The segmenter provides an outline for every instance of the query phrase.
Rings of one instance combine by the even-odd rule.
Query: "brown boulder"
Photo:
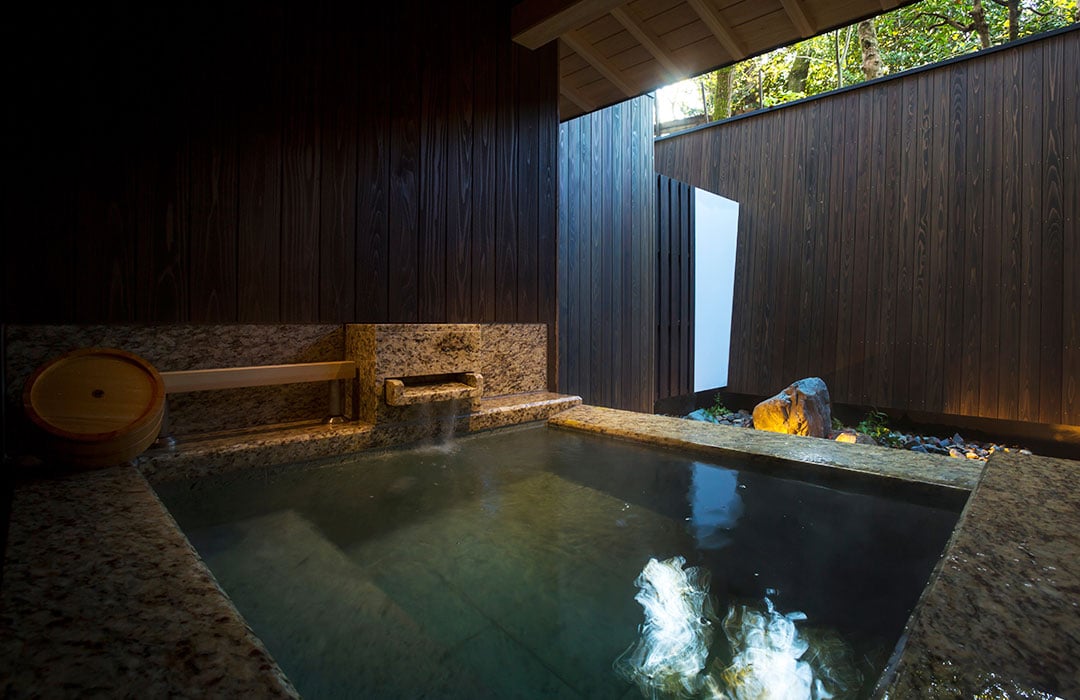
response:
[[[758,404],[753,410],[753,424],[757,429],[783,433],[819,437],[828,437],[831,427],[831,405],[828,390],[823,380],[816,377],[812,377],[799,380],[789,386],[775,396]]]

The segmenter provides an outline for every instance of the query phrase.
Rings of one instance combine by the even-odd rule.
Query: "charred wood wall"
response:
[[[554,331],[556,234],[557,52],[553,44],[532,53],[510,42],[508,3],[493,1],[463,6],[407,0],[380,11],[360,3],[273,0],[257,3],[117,3],[65,9],[22,3],[4,26],[6,109],[3,317],[8,322],[140,323],[293,322],[547,322]]]
[[[657,278],[657,339],[656,344],[657,366],[657,400],[691,396],[694,392],[694,355],[695,305],[694,256],[695,234],[695,196],[693,187],[660,174],[657,179],[657,233],[658,237]],[[707,298],[700,303],[709,304]]]
[[[1080,425],[1080,80],[1080,31],[1074,29],[1004,48],[658,141],[655,158],[658,172],[741,202],[740,210],[729,391],[769,396],[801,376],[824,377],[836,402],[922,412]]]
[[[653,99],[647,95],[562,123],[559,132],[559,166],[558,323],[559,391],[580,395],[588,404],[652,412],[656,394],[656,276],[657,272],[656,183],[652,150]]]

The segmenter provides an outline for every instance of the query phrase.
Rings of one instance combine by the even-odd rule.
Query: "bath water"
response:
[[[532,425],[471,436],[447,444],[386,451],[159,485],[159,494],[227,594],[305,698],[641,697],[639,689],[614,669],[614,661],[637,640],[644,617],[634,582],[650,559],[682,558],[709,573],[711,598],[720,619],[732,605],[761,603],[767,596],[780,612],[805,612],[800,631],[842,640],[863,680],[855,696],[866,696],[884,667],[958,517],[958,505],[860,485],[856,488],[791,478],[791,469],[774,474],[740,461],[711,462],[687,453]],[[724,635],[718,632],[709,658],[724,661]]]

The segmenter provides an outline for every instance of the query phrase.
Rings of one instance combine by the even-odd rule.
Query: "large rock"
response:
[[[828,437],[831,427],[831,406],[828,390],[823,380],[815,377],[798,380],[773,397],[758,404],[753,410],[753,423],[755,428],[775,432],[818,437]]]

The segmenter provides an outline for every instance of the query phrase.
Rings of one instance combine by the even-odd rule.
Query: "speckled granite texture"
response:
[[[485,384],[484,396],[493,396],[547,390],[547,327],[542,324],[484,324],[480,326],[481,340],[481,370]]]
[[[889,478],[911,483],[965,490],[971,490],[978,481],[983,465],[979,462],[872,446],[837,442],[819,438],[792,436],[676,418],[583,405],[555,416],[549,421],[551,425],[716,454],[730,454],[761,461],[779,459],[832,470],[837,469],[866,476]]]
[[[538,420],[580,403],[580,397],[537,392],[482,400],[481,410],[461,415],[447,414],[447,421],[375,426],[357,423],[330,426],[317,423],[212,434],[180,441],[175,451],[145,452],[136,465],[21,480],[15,487],[0,597],[0,694],[4,697],[295,697],[295,690],[222,592],[147,483],[189,478],[310,460],[363,449],[404,444],[439,436],[441,432],[471,432]]]
[[[372,423],[417,421],[423,413],[412,407],[387,406],[383,395],[385,379],[429,375],[478,372],[483,376],[483,397],[547,390],[547,330],[543,324],[348,324],[345,328],[345,357],[357,363],[359,375],[357,402],[359,420]]]
[[[718,455],[740,454],[780,459],[822,469],[832,468],[963,491],[977,484],[942,561],[909,622],[904,645],[877,693],[888,700],[967,698],[989,688],[989,697],[1080,697],[1080,511],[1080,463],[1009,453],[992,457],[980,482],[981,465],[945,458],[815,439],[762,433],[673,418],[576,405],[580,398],[539,393],[484,399],[481,412],[449,418],[455,431],[479,430],[548,417],[551,426],[588,431]],[[283,697],[295,692],[210,577],[140,473],[130,466],[16,485],[0,609],[0,688],[5,697],[93,696]],[[341,426],[305,425],[242,439],[235,433],[182,442],[179,452],[143,455],[138,466],[151,480],[180,479],[317,458],[358,449],[408,443],[431,435],[432,424],[377,426],[352,423]]]
[[[87,347],[112,347],[134,352],[162,371],[339,360],[344,358],[344,333],[341,325],[288,324],[284,325],[229,324],[225,325],[170,325],[152,326],[130,325],[89,326],[6,326],[6,398],[12,420],[23,418],[22,393],[26,381],[38,366],[70,350]],[[324,417],[328,408],[328,387],[323,382],[169,395],[168,404],[170,430],[176,435]],[[12,430],[16,438],[23,430]]]
[[[375,324],[347,324],[344,331],[345,343],[345,351],[344,358],[355,362],[357,366],[357,386],[355,392],[349,392],[346,403],[346,410],[360,421],[374,424],[378,401],[375,389]]]
[[[480,327],[476,324],[393,324],[355,325],[349,323],[346,327],[346,358],[356,362],[360,371],[358,383],[359,420],[372,423],[395,422],[409,422],[419,419],[420,415],[412,406],[401,407],[389,406],[384,401],[384,379],[480,371]]]
[[[296,697],[295,690],[219,588],[137,469],[128,466],[21,484],[15,486],[0,600],[0,694],[4,697]]]
[[[397,424],[381,424],[349,423],[334,425],[315,423],[280,426],[256,432],[232,431],[206,435],[181,441],[174,451],[150,450],[138,459],[139,469],[153,482],[201,477],[231,471],[305,461],[377,447],[400,445],[455,434],[462,434],[544,419],[581,403],[580,397],[544,392],[482,399],[480,409],[470,412],[467,402],[463,402],[462,412],[427,413],[422,420]]]
[[[1073,699],[1080,695],[1080,462],[999,452],[987,462],[985,475],[971,496],[942,561],[907,626],[905,646],[881,696],[890,700],[989,697],[1051,697],[1043,694],[1019,695],[1017,688]]]
[[[375,345],[375,376],[378,378],[474,371],[480,366],[480,326],[475,324],[376,324],[373,338]]]
[[[881,679],[874,698],[893,700],[953,700],[979,697],[1047,699],[1080,697],[1080,525],[1080,462],[997,452],[983,467],[981,463],[878,447],[839,443],[815,438],[775,434],[673,418],[582,405],[551,417],[549,425],[694,450],[718,456],[744,454],[764,460],[774,459],[951,489],[974,489],[937,570],[910,619],[897,655]]]
[[[48,477],[48,469],[38,466],[38,480],[21,480],[15,491],[0,601],[0,693],[5,697],[101,696],[114,697],[291,697],[295,691],[225,597],[149,487],[147,478],[159,481],[298,462],[370,448],[399,445],[448,434],[478,431],[542,419],[581,402],[580,398],[527,389],[546,386],[545,328],[526,326],[525,337],[539,342],[539,361],[534,350],[514,352],[511,327],[495,329],[488,361],[501,363],[501,389],[514,395],[486,398],[472,411],[469,400],[406,408],[405,422],[331,425],[295,419],[322,416],[327,405],[326,385],[299,385],[300,395],[274,387],[170,396],[169,405],[178,449],[148,451],[132,466]],[[161,371],[340,359],[346,356],[346,341],[364,376],[403,376],[480,368],[480,325],[415,327],[383,326],[344,330],[341,326],[8,327],[5,335],[9,401],[17,402],[13,414],[21,415],[21,386],[37,365],[76,347],[119,347],[143,356]],[[368,362],[356,355],[358,347],[380,343]],[[525,376],[534,369],[541,373],[536,381]]]

